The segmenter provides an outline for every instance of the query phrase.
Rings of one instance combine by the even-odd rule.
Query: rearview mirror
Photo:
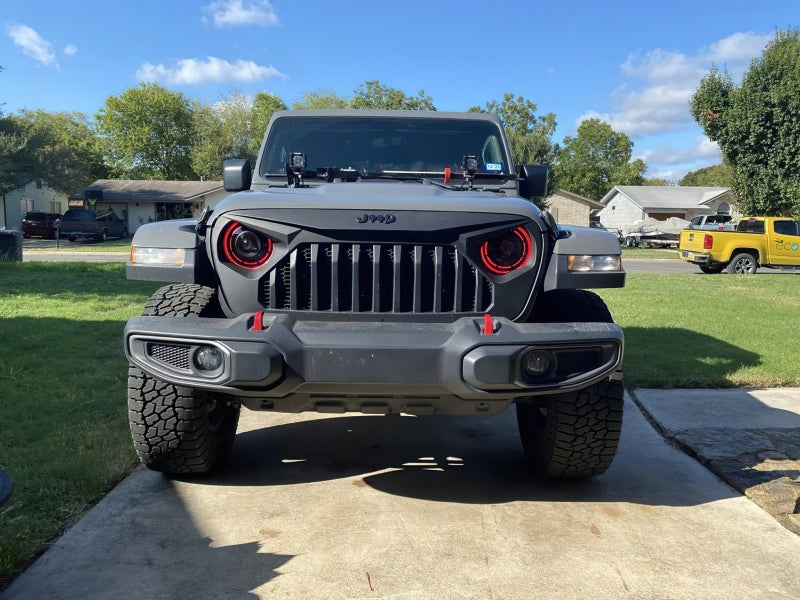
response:
[[[538,165],[521,165],[519,169],[519,195],[525,198],[530,199],[536,197],[544,197],[547,193],[547,182],[548,166],[543,164]]]
[[[226,191],[236,192],[250,189],[252,178],[252,171],[249,159],[227,159],[223,161],[223,184]]]

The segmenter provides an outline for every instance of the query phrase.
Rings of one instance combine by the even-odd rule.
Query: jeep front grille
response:
[[[299,245],[261,279],[259,302],[267,309],[339,312],[440,313],[485,312],[492,306],[494,289],[492,283],[451,246],[394,244],[339,244],[307,243]]]

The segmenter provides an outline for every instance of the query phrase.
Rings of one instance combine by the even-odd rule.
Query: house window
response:
[[[722,202],[718,207],[717,209],[717,213],[720,214],[730,214],[730,205],[726,202]]]
[[[21,202],[20,208],[22,213],[26,213],[34,210],[34,205],[33,200],[22,197]]]
[[[37,179],[35,183],[37,189],[42,189],[43,186],[42,181],[41,179]]]
[[[59,201],[50,201],[50,212],[54,214],[62,214],[62,203]]]

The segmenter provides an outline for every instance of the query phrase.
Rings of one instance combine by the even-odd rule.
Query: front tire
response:
[[[717,274],[722,273],[723,267],[714,267],[703,265],[699,265],[699,268],[703,274]]]
[[[584,478],[603,474],[611,465],[617,449],[622,425],[623,401],[623,389],[621,372],[618,377],[613,377],[578,391],[546,397],[541,404],[527,403],[517,403],[517,418],[520,435],[526,455],[533,469],[537,474],[560,478]]]
[[[132,364],[129,369],[128,388],[128,407],[130,427],[135,449],[140,461],[150,469],[170,474],[196,474],[209,472],[224,461],[230,450],[235,436],[240,410],[239,402],[224,395],[170,384],[147,374]],[[191,318],[212,317],[221,315],[215,292],[212,288],[193,284],[173,284],[162,287],[150,297],[143,312],[144,316],[171,316]]]
[[[577,391],[536,397],[516,403],[518,428],[524,450],[533,471],[538,474],[561,478],[584,478],[601,474],[609,468],[615,456],[621,432],[624,393],[622,371],[618,370],[609,377]],[[594,293],[583,290],[555,290],[542,295],[535,306],[531,321],[544,323],[583,322],[614,322],[604,301]]]

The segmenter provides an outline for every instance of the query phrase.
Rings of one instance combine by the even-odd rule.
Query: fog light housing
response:
[[[522,355],[520,367],[522,377],[526,380],[531,381],[540,380],[549,376],[553,370],[555,360],[553,356],[550,352],[539,349],[534,349],[526,352]]]
[[[222,352],[219,348],[212,346],[201,346],[195,354],[194,359],[195,366],[202,371],[211,372],[215,372],[222,368],[224,361],[224,357]]]

